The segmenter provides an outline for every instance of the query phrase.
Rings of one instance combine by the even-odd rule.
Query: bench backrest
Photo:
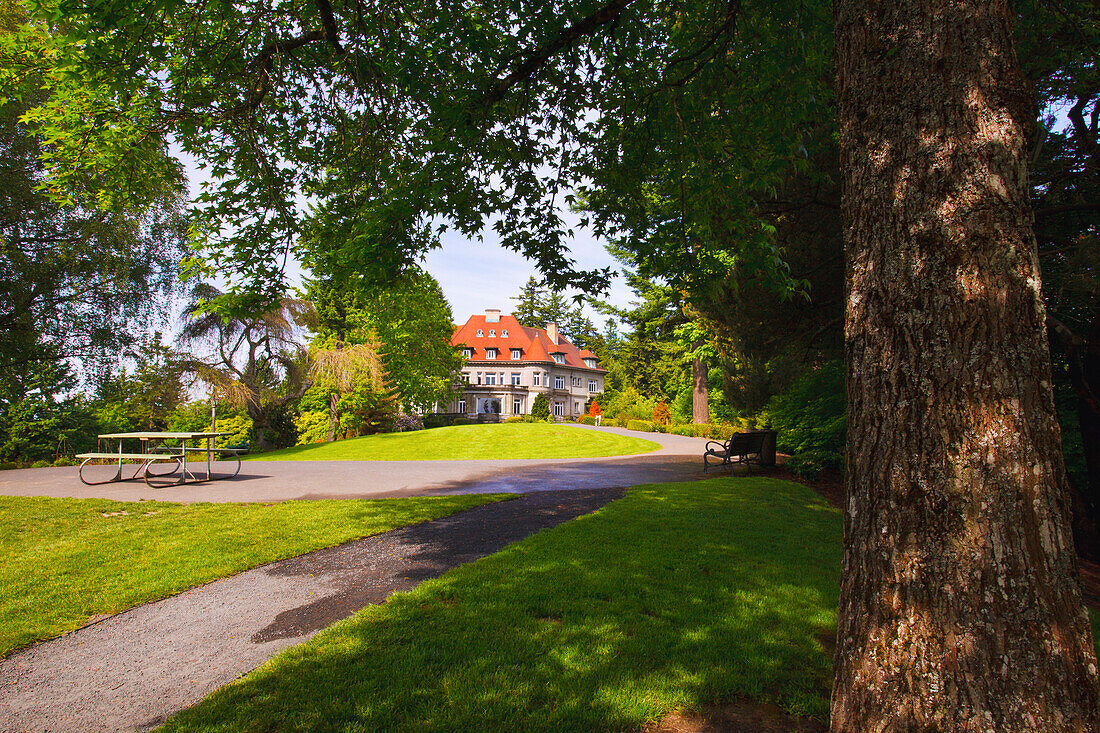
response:
[[[731,455],[738,455],[755,454],[761,452],[766,434],[765,431],[752,431],[733,435],[730,440],[728,450]]]

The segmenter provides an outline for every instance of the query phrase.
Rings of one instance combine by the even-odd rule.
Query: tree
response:
[[[550,417],[549,402],[545,394],[540,392],[536,396],[532,404],[530,415],[534,418],[541,420],[545,420]]]
[[[512,298],[516,303],[511,314],[522,324],[530,327],[541,328],[552,322],[558,324],[560,333],[580,349],[590,348],[599,337],[593,323],[585,314],[580,303],[568,304],[561,290],[542,287],[532,275],[516,297]]]
[[[62,17],[75,59],[50,88],[53,102],[34,116],[50,135],[53,173],[59,189],[86,175],[88,149],[105,162],[130,150],[117,141],[173,130],[186,150],[211,163],[217,177],[206,214],[232,235],[210,243],[209,266],[235,260],[259,298],[278,292],[278,263],[301,216],[292,203],[303,188],[350,233],[342,243],[350,269],[400,271],[432,245],[446,223],[471,236],[491,222],[507,245],[532,257],[556,286],[599,284],[598,276],[577,273],[561,247],[569,232],[553,202],[571,186],[593,182],[582,194],[601,234],[627,224],[652,275],[695,294],[722,286],[740,297],[748,283],[797,296],[803,286],[784,264],[774,221],[759,210],[830,138],[828,3],[690,2],[674,7],[638,0],[596,0],[532,8],[518,3],[409,9],[378,24],[359,5],[246,3],[227,19],[220,5],[176,1],[129,7],[62,1],[44,6],[43,22]],[[1050,724],[1057,703],[1083,728],[1096,729],[1096,672],[1084,616],[1069,580],[1072,567],[1035,265],[1023,191],[1023,128],[1034,114],[1015,70],[1005,3],[932,5],[906,0],[893,5],[841,2],[836,23],[842,154],[851,289],[847,310],[851,487],[834,727],[937,727],[964,729],[988,718],[1004,728]]]
[[[1086,614],[1075,580],[1075,558],[1069,531],[1064,471],[1053,404],[1035,245],[1029,221],[1025,135],[1036,115],[1016,63],[1008,3],[864,3],[842,0],[835,20],[849,292],[846,325],[848,361],[848,507],[831,725],[834,731],[899,730],[1100,730],[1096,664]]]
[[[303,249],[308,255],[304,262],[310,273],[306,280],[305,296],[314,306],[318,314],[319,338],[333,341],[328,348],[339,350],[346,344],[374,344],[382,356],[387,384],[394,389],[401,409],[408,413],[425,412],[437,404],[447,402],[455,391],[456,377],[461,367],[460,351],[449,343],[453,328],[453,314],[438,283],[431,275],[416,267],[410,267],[387,282],[366,278],[342,266],[339,247],[328,246],[332,231],[306,233]]]
[[[302,396],[311,384],[306,375],[306,352],[298,340],[301,328],[310,322],[312,314],[307,303],[286,297],[278,308],[267,310],[256,316],[227,317],[203,309],[204,304],[221,294],[214,286],[200,282],[192,287],[191,298],[184,312],[188,318],[181,332],[181,340],[201,351],[184,360],[184,368],[211,384],[213,388],[227,394],[239,394],[252,421],[256,447],[261,451],[294,444],[293,426],[288,410],[291,403]]]

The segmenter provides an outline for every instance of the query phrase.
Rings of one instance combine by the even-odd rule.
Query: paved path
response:
[[[589,512],[622,495],[619,489],[542,491],[257,568],[121,614],[11,655],[0,663],[0,732],[146,731],[161,724],[170,715],[189,706],[281,651],[369,604],[381,602],[393,591],[408,589],[451,568],[486,555],[539,530]]]
[[[127,482],[91,487],[80,483],[75,467],[0,471],[0,495],[90,497],[131,501],[150,499],[180,502],[232,502],[335,498],[374,498],[455,493],[516,492],[567,489],[625,487],[649,482],[691,480],[703,477],[701,457],[706,440],[679,436],[637,432],[614,428],[593,428],[574,426],[578,429],[596,429],[649,439],[661,445],[660,450],[635,456],[577,459],[444,461],[246,461],[238,478],[181,487],[152,489],[142,482]]]

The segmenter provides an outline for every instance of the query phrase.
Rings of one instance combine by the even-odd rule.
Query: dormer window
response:
[[[511,349],[511,360],[518,361],[522,359],[522,353],[520,349]]]
[[[505,328],[501,333],[502,338],[507,338],[509,337],[509,333]]]
[[[473,357],[473,348],[463,348],[462,351],[463,357],[469,359]]]
[[[490,329],[489,332],[489,336],[490,338],[494,338],[496,335],[495,329]]]
[[[494,360],[497,358],[498,350],[493,348],[487,348],[486,351],[486,359]]]
[[[476,337],[483,337],[483,331],[482,329],[478,329],[476,333]]]
[[[585,364],[590,368],[597,368],[597,360],[593,358],[585,358]]]
[[[563,364],[565,363],[564,354],[560,353],[555,353],[551,355],[556,363]]]

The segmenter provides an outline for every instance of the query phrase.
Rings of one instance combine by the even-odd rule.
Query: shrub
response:
[[[595,425],[595,418],[591,415],[584,415],[579,418],[578,422],[587,425]]]
[[[424,429],[424,424],[421,416],[415,414],[411,415],[403,413],[399,413],[393,419],[391,427],[396,432],[400,432],[415,431]]]
[[[317,411],[304,411],[296,418],[295,423],[298,433],[298,445],[311,444],[325,442],[328,436],[329,417],[327,412]]]
[[[425,429],[447,426],[454,424],[455,416],[435,413],[423,416],[423,424]]]
[[[474,424],[476,421],[469,418],[462,417],[458,417],[460,418],[455,418],[452,424],[455,425],[467,425]]]
[[[507,424],[516,423],[521,423],[526,421],[525,419],[527,416],[514,415],[516,416],[511,416],[504,419],[503,423]]]
[[[80,461],[74,458],[67,456],[60,456],[51,464],[56,467],[74,466],[79,464]]]
[[[590,403],[587,414],[592,417],[598,416],[602,415],[602,411],[597,401],[594,398]]]
[[[652,420],[655,424],[662,425],[668,425],[671,421],[671,415],[667,403],[662,400],[655,405],[652,412]]]
[[[530,414],[533,418],[544,420],[550,416],[549,401],[545,394],[539,393],[534,400],[531,409]]]
[[[53,465],[50,461],[44,460],[37,460],[31,464],[31,468],[40,468],[49,467]]]
[[[788,465],[794,471],[811,477],[825,468],[841,468],[846,437],[845,391],[843,362],[836,360],[811,368],[798,378],[786,392],[772,398],[767,405],[767,413],[774,428],[778,431],[777,448],[793,455]]]
[[[647,432],[653,432],[653,423],[648,421],[631,419],[627,421],[626,426],[627,429],[631,430]]]

